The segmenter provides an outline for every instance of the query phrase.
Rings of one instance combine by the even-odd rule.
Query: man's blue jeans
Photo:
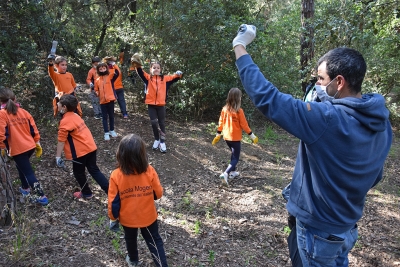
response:
[[[297,243],[300,256],[304,267],[309,266],[341,266],[345,267],[348,266],[348,254],[355,244],[358,237],[358,232],[357,225],[352,229],[340,234],[333,234],[325,232],[304,224],[297,219],[296,221],[297,235]]]

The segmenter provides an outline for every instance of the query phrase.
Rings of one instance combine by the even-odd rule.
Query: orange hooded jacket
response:
[[[23,109],[19,107],[16,115],[10,114],[4,109],[0,110],[0,148],[2,149],[6,148],[6,143],[9,151],[9,155],[12,156],[18,155],[35,148],[36,147],[36,143],[40,141],[40,136],[37,127],[33,118],[30,113]]]
[[[109,69],[110,72],[109,75],[100,76],[95,80],[94,89],[96,93],[99,97],[100,104],[106,104],[112,101],[115,101],[116,99],[114,84],[115,81],[119,75],[119,71],[116,69]]]
[[[124,175],[120,169],[115,169],[111,174],[108,192],[108,214],[110,219],[114,220],[118,219],[123,226],[134,228],[146,227],[152,224],[157,218],[157,213],[154,200],[162,197],[163,193],[163,189],[160,183],[159,178],[154,168],[150,164],[145,173],[138,174]]]
[[[219,125],[217,130],[218,134],[222,132],[224,140],[233,141],[240,141],[242,138],[242,130],[244,130],[247,134],[251,135],[252,132],[248,125],[248,123],[245,117],[244,112],[241,107],[238,112],[230,112],[225,108],[223,108],[219,120]]]
[[[62,118],[59,125],[58,136],[58,142],[65,142],[64,149],[65,158],[69,160],[78,158],[96,150],[97,148],[92,135],[89,129],[86,125],[82,118],[75,113],[71,111],[65,113]]]
[[[122,74],[120,70],[120,69],[117,64],[114,64],[113,67],[114,69],[118,70],[119,74],[117,78],[115,79],[114,86],[115,90],[123,89]]]
[[[151,75],[147,73],[141,68],[136,68],[138,74],[145,84],[146,88],[146,96],[145,103],[149,105],[164,106],[166,105],[166,101],[169,87],[175,82],[181,79],[182,75],[176,75],[178,74],[170,75]]]

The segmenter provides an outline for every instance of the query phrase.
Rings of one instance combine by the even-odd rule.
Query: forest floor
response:
[[[147,144],[149,160],[157,171],[164,189],[164,196],[156,202],[159,214],[159,228],[164,241],[169,266],[227,266],[231,267],[252,266],[291,266],[287,246],[287,213],[284,200],[281,195],[282,188],[290,182],[299,141],[262,117],[254,118],[251,124],[253,131],[261,140],[254,146],[246,136],[243,140],[241,158],[238,165],[239,177],[231,180],[229,187],[222,186],[218,177],[229,163],[230,153],[223,140],[213,147],[211,143],[215,133],[215,124],[218,120],[219,112],[212,120],[191,122],[184,119],[172,119],[167,110],[167,154],[151,150],[153,139],[149,119],[145,110],[133,109],[129,103],[129,118],[125,119],[116,111],[116,132],[120,135],[108,142],[104,141],[101,120],[95,120],[86,102],[82,100],[84,108],[84,118],[93,135],[98,148],[97,163],[107,178],[116,165],[115,150],[122,136],[131,133],[141,135]],[[38,127],[42,137],[43,155],[40,160],[32,157],[32,164],[50,202],[46,208],[18,200],[18,210],[13,227],[0,227],[0,266],[50,266],[55,267],[106,266],[113,267],[126,266],[125,259],[126,252],[123,232],[115,233],[108,230],[107,196],[91,178],[90,184],[95,196],[89,201],[74,199],[72,194],[79,189],[71,171],[73,166],[68,163],[69,173],[55,166],[55,156],[57,128],[56,121],[41,120]],[[396,137],[385,166],[384,180],[368,193],[363,217],[359,222],[359,239],[349,256],[350,266],[400,266],[400,214],[399,210],[400,190],[399,170],[400,142]],[[140,237],[139,254],[144,266],[154,266],[144,241]],[[17,192],[19,185],[15,167],[11,161],[10,171],[14,180],[14,188]]]

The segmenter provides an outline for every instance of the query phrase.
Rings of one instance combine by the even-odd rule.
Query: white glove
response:
[[[90,86],[90,88],[93,89],[94,87],[94,85],[91,81]]]
[[[56,165],[61,168],[64,168],[65,166],[64,160],[60,157],[56,157]]]
[[[110,219],[109,229],[114,232],[119,232],[120,228],[119,230],[119,221],[117,220],[112,220]]]
[[[183,72],[178,70],[178,71],[175,72],[176,75],[182,75],[183,73]]]
[[[253,25],[242,24],[239,28],[237,35],[232,42],[233,48],[238,45],[243,45],[245,49],[246,47],[246,46],[252,42],[256,36],[256,27]]]

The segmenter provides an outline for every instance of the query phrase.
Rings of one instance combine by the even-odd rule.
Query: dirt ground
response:
[[[290,182],[296,155],[298,140],[261,117],[253,118],[252,131],[261,138],[259,144],[253,145],[248,138],[243,139],[241,159],[238,165],[239,177],[231,180],[229,188],[222,186],[218,177],[229,162],[230,154],[223,140],[215,146],[210,145],[215,131],[212,122],[217,123],[219,113],[213,120],[190,122],[183,119],[172,119],[167,110],[167,154],[151,150],[153,139],[150,123],[146,112],[129,105],[129,119],[125,119],[116,111],[116,131],[120,136],[108,142],[104,141],[101,120],[94,119],[81,94],[86,123],[91,130],[98,147],[97,163],[107,178],[116,165],[115,150],[122,136],[132,132],[143,137],[148,146],[148,155],[151,163],[157,171],[164,189],[164,197],[157,202],[160,232],[164,240],[169,266],[227,266],[231,267],[252,266],[291,266],[286,241],[288,234],[285,203],[281,195],[282,188]],[[89,201],[73,199],[72,193],[80,189],[72,174],[55,167],[55,156],[57,126],[54,120],[41,120],[39,127],[42,137],[43,155],[40,161],[32,157],[32,164],[51,204],[45,207],[18,201],[18,212],[13,226],[0,228],[0,266],[43,266],[62,267],[97,266],[126,266],[125,261],[126,250],[122,232],[118,233],[111,232],[108,228],[106,196],[91,178],[90,182],[95,197]],[[359,222],[359,240],[349,256],[351,266],[400,266],[400,214],[399,210],[400,190],[399,172],[400,142],[395,138],[387,161],[384,180],[369,192],[363,217]],[[139,239],[139,255],[144,262],[143,266],[154,266],[144,241]],[[15,167],[11,161],[11,171],[16,191],[19,185]],[[70,171],[73,167],[67,163]]]

